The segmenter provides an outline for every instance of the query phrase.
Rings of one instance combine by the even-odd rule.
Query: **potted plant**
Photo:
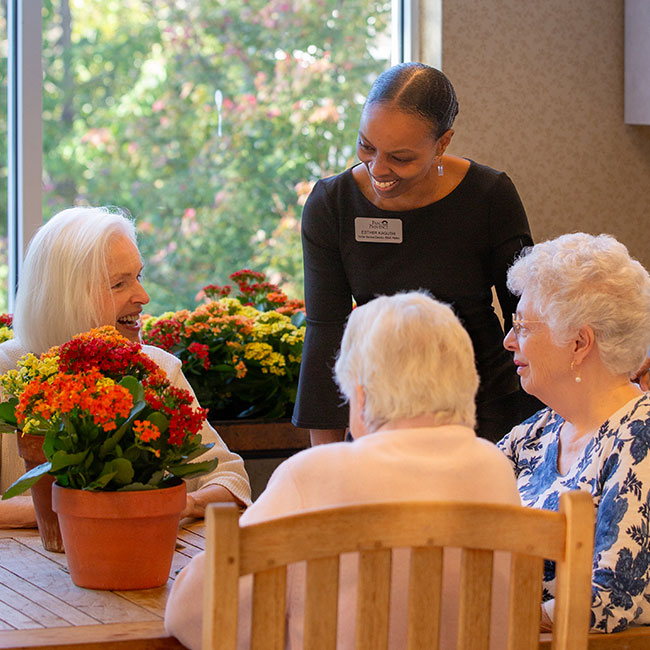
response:
[[[147,318],[143,325],[143,339],[174,354],[182,361],[183,371],[202,405],[209,408],[211,421],[238,420],[254,418],[270,421],[288,417],[295,401],[305,330],[304,302],[290,299],[276,286],[267,282],[263,273],[246,269],[233,273],[230,277],[239,289],[233,297],[231,285],[209,285],[203,288],[204,303],[192,311],[184,310]]]
[[[19,361],[18,368],[0,376],[0,391],[6,401],[0,402],[0,433],[16,433],[19,456],[23,458],[26,470],[32,469],[46,461],[43,449],[44,432],[26,433],[16,420],[15,409],[19,396],[27,383],[37,376],[48,377],[53,371],[51,362],[42,362],[35,356],[30,354]],[[51,507],[51,491],[54,477],[45,475],[31,487],[31,495],[34,503],[38,528],[43,546],[47,551],[63,553],[64,549],[58,519]],[[11,314],[0,314],[0,343],[13,338],[12,319]]]
[[[166,582],[172,558],[180,514],[185,505],[185,485],[181,478],[197,476],[215,469],[217,461],[189,462],[212,447],[202,443],[199,431],[207,416],[204,408],[193,408],[189,392],[171,386],[164,372],[141,351],[141,346],[121,336],[109,325],[77,336],[67,343],[52,349],[38,359],[38,371],[16,391],[13,407],[16,420],[25,432],[42,435],[46,462],[27,472],[4,493],[3,500],[24,492],[47,473],[56,479],[52,492],[53,508],[58,514],[71,577],[78,586],[107,589],[137,589],[158,586]],[[6,385],[20,368],[4,380]],[[24,359],[22,369],[34,360]]]

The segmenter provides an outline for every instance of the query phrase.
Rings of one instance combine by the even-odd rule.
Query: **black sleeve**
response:
[[[334,202],[328,195],[325,183],[319,181],[308,198],[303,211],[302,222],[302,237],[305,283],[306,331],[299,381],[298,393],[292,421],[296,427],[317,429],[344,428],[348,423],[348,413],[333,378],[333,369],[347,317],[352,307],[352,294],[344,269],[339,246],[339,225]]]
[[[506,173],[501,173],[492,191],[490,209],[490,226],[491,248],[490,271],[504,319],[504,329],[506,333],[511,327],[511,314],[516,311],[518,298],[510,293],[506,285],[507,271],[519,253],[527,246],[532,246],[533,242],[527,217],[522,202],[514,185]]]

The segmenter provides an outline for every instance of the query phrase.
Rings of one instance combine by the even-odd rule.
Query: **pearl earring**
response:
[[[581,383],[582,379],[577,373],[575,377],[575,382],[577,383]],[[575,362],[576,361],[572,361],[570,365],[570,369],[573,371],[574,370]]]
[[[444,175],[444,170],[441,158],[440,161],[438,162],[437,171],[439,177],[440,175],[440,177]]]

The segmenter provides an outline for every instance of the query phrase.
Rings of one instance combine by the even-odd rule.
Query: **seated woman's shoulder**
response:
[[[143,352],[169,374],[179,368],[181,364],[180,360],[172,354],[158,347],[149,345],[143,344],[142,349]]]
[[[4,373],[16,367],[18,360],[28,352],[18,339],[14,338],[0,343],[0,374]]]

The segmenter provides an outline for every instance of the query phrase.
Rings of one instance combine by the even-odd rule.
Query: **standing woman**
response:
[[[296,426],[311,429],[312,444],[341,440],[349,419],[331,374],[346,320],[354,302],[360,306],[380,294],[389,295],[402,291],[426,289],[441,301],[451,304],[471,337],[481,382],[477,398],[477,434],[496,442],[514,425],[540,406],[527,404],[511,360],[501,345],[504,331],[492,305],[492,286],[496,290],[508,330],[517,303],[506,287],[506,270],[521,249],[532,244],[527,217],[515,187],[506,174],[445,152],[455,131],[451,128],[459,108],[453,86],[440,71],[420,63],[403,63],[382,73],[372,86],[362,112],[357,147],[360,164],[316,184],[304,208],[302,226],[307,327],[297,399],[292,421]],[[400,331],[391,344],[400,345]]]

